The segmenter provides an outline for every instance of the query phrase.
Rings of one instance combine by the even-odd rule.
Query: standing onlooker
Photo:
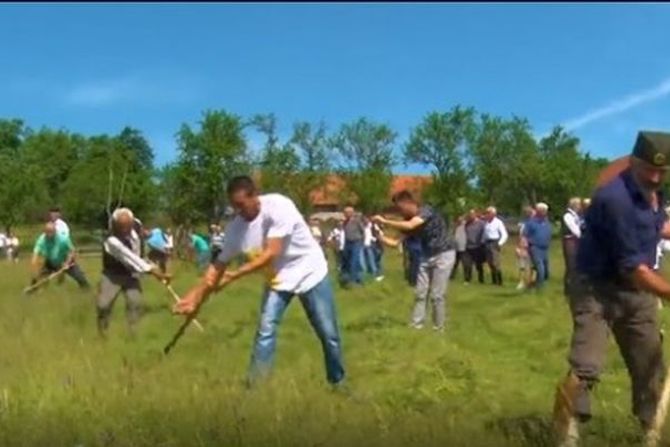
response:
[[[218,256],[221,251],[224,244],[225,235],[221,228],[218,224],[211,224],[210,227],[210,238],[211,260],[212,263]]]
[[[403,240],[403,256],[405,275],[406,279],[410,286],[414,287],[416,286],[419,270],[419,266],[421,259],[421,241],[419,237],[415,235],[407,235]]]
[[[586,227],[585,218],[587,212],[590,207],[591,203],[591,199],[589,198],[583,198],[581,202],[580,225],[581,238],[582,236],[583,238]]]
[[[392,221],[379,216],[374,216],[373,220],[407,234],[414,234],[421,240],[422,254],[415,292],[415,304],[412,315],[411,326],[417,329],[423,328],[426,312],[427,299],[429,295],[432,306],[433,329],[440,332],[444,330],[446,318],[445,300],[449,279],[455,260],[455,244],[449,236],[448,229],[445,219],[430,206],[419,204],[409,191],[402,191],[394,195],[393,202],[405,220],[401,221]],[[400,242],[382,235],[385,244],[398,246]]]
[[[336,265],[338,273],[342,275],[343,267],[343,262],[345,242],[345,236],[343,226],[343,221],[340,219],[338,219],[336,225],[331,231],[327,239],[327,242],[330,243],[333,248],[335,255]]]
[[[375,247],[376,243],[373,233],[373,222],[367,217],[363,217],[364,228],[363,251],[363,259],[366,272],[374,278],[378,278],[378,271],[376,261]]]
[[[343,226],[345,237],[345,241],[343,265],[343,274],[341,278],[342,284],[345,286],[352,282],[358,285],[362,285],[362,269],[361,260],[363,248],[364,230],[364,226],[360,216],[356,215],[353,207],[349,206],[344,209],[345,221]]]
[[[8,248],[9,243],[8,238],[4,233],[0,233],[0,256],[7,256],[8,260],[9,259]]]
[[[150,231],[146,229],[144,234],[148,248],[148,259],[158,265],[162,273],[166,273],[167,269],[168,250],[167,247],[167,238],[164,232],[160,228],[156,227]],[[130,237],[132,233],[132,227],[127,236]],[[139,252],[139,246],[138,248],[138,254]]]
[[[464,258],[466,250],[467,244],[467,237],[465,229],[465,219],[461,216],[456,219],[456,225],[454,233],[454,239],[456,247],[456,259],[455,264],[452,271],[450,279],[454,279],[456,275],[459,264],[463,264],[464,276],[465,274],[465,267]]]
[[[61,212],[59,208],[55,207],[50,209],[49,214],[49,221],[54,223],[57,233],[65,236],[69,238],[70,236],[70,229],[67,223],[63,220]]]
[[[535,210],[531,205],[524,208],[525,219],[519,224],[518,239],[517,246],[515,250],[519,272],[519,283],[517,286],[517,290],[521,290],[529,287],[532,282],[532,274],[533,270],[529,252],[528,241],[524,234],[525,225],[535,216]]]
[[[508,239],[508,233],[503,222],[497,216],[497,212],[496,208],[491,206],[486,211],[486,221],[483,233],[483,240],[486,253],[486,260],[491,272],[492,280],[493,284],[500,286],[504,285],[501,267],[501,249]]]
[[[165,231],[166,242],[165,246],[167,251],[168,257],[169,258],[171,258],[173,254],[174,248],[174,237],[171,228],[167,228]]]
[[[199,271],[201,272],[205,270],[211,261],[211,254],[209,246],[205,238],[195,233],[190,233],[191,248],[195,256],[196,263]]]
[[[485,252],[483,244],[483,234],[485,224],[483,220],[479,219],[475,210],[470,210],[467,216],[465,225],[466,241],[466,250],[463,257],[464,279],[466,284],[470,283],[472,276],[472,268],[474,263],[478,276],[478,280],[480,284],[484,284],[484,273],[483,266],[485,259]]]
[[[536,272],[535,289],[540,290],[549,276],[549,261],[548,252],[552,234],[551,225],[547,218],[548,206],[544,203],[538,203],[535,208],[535,216],[526,223],[524,227],[524,235],[528,242],[530,257]]]
[[[380,224],[373,222],[372,225],[373,249],[376,268],[377,268],[377,275],[375,279],[377,282],[384,280],[382,260],[383,258],[384,246],[382,238],[384,234],[383,230]]]
[[[576,260],[578,243],[581,236],[582,217],[580,216],[582,203],[580,198],[573,198],[569,200],[568,206],[561,220],[561,232],[562,246],[565,265],[564,284],[564,294],[568,294],[569,289],[576,279]]]
[[[7,253],[7,259],[15,262],[16,264],[19,260],[20,242],[18,238],[15,233],[9,232],[7,236],[7,247],[6,245]]]

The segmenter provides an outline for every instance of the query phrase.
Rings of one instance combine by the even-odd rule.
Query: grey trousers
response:
[[[103,273],[99,288],[99,292],[96,303],[97,311],[97,321],[99,331],[103,332],[107,330],[111,316],[114,303],[120,292],[123,292],[126,298],[126,315],[130,330],[132,331],[141,316],[142,308],[142,294],[141,285],[139,279],[128,275],[115,275]]]
[[[412,315],[412,324],[416,326],[423,324],[426,316],[427,299],[429,295],[432,306],[432,315],[434,326],[439,329],[443,329],[445,322],[445,297],[447,290],[450,276],[455,262],[456,254],[455,250],[450,250],[438,254],[429,258],[421,258],[418,271],[417,282],[415,288],[415,303]]]
[[[587,420],[591,417],[589,391],[597,381],[604,365],[609,329],[613,333],[628,370],[632,383],[632,411],[644,427],[648,427],[652,422],[661,390],[664,376],[663,356],[657,314],[657,299],[652,295],[621,286],[610,281],[604,282],[594,282],[582,276],[577,278],[570,294],[570,305],[574,324],[569,361],[573,372],[580,380],[580,391],[575,403],[576,415],[582,420]]]

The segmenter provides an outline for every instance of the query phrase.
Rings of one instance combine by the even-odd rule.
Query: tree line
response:
[[[409,163],[422,165],[432,173],[433,181],[423,194],[424,199],[452,216],[469,208],[495,204],[503,213],[516,214],[527,204],[545,201],[556,211],[562,209],[568,197],[589,195],[596,176],[608,161],[580,150],[578,138],[557,126],[545,137],[535,138],[529,120],[514,116],[507,118],[477,112],[474,108],[456,106],[447,112],[429,112],[411,131],[406,141],[400,141],[397,132],[388,125],[363,117],[329,130],[325,123],[295,122],[290,135],[282,140],[274,113],[245,117],[223,110],[206,110],[196,125],[183,124],[175,135],[177,159],[164,166],[156,166],[153,149],[140,130],[128,126],[115,135],[86,136],[64,129],[32,129],[19,119],[0,119],[0,224],[5,227],[43,219],[45,210],[52,206],[61,206],[70,222],[93,227],[104,225],[108,210],[122,204],[150,219],[175,223],[201,223],[222,218],[226,205],[225,184],[232,176],[252,172],[257,173],[262,190],[287,194],[306,214],[311,211],[310,192],[324,184],[329,173],[337,173],[346,179],[346,187],[341,193],[341,202],[354,201],[362,211],[373,212],[386,207],[394,168]],[[249,132],[263,134],[264,142],[260,150],[252,151],[249,142]]]

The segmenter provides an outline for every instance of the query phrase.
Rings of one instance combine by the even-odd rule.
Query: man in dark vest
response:
[[[127,318],[131,335],[140,317],[142,292],[139,277],[143,273],[149,273],[162,281],[169,281],[170,275],[163,273],[158,267],[144,260],[140,255],[139,239],[134,228],[136,224],[132,211],[126,208],[118,208],[112,215],[111,231],[103,244],[103,268],[99,292],[96,303],[97,311],[97,322],[100,335],[104,337],[108,328],[113,305],[120,292],[124,292],[127,302]]]
[[[578,243],[581,236],[582,219],[581,214],[581,198],[572,198],[569,202],[566,211],[563,216],[561,222],[561,234],[563,253],[565,265],[564,282],[564,294],[568,295],[570,287],[574,280],[576,274],[577,250]]]

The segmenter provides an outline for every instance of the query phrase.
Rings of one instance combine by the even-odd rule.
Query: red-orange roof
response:
[[[345,201],[342,194],[346,186],[346,180],[342,177],[335,174],[330,174],[326,180],[325,185],[312,191],[310,194],[312,205],[317,206],[326,206],[341,205]],[[394,194],[402,190],[408,190],[420,197],[423,191],[432,181],[432,177],[428,175],[398,175],[393,177],[388,194],[389,198]]]

